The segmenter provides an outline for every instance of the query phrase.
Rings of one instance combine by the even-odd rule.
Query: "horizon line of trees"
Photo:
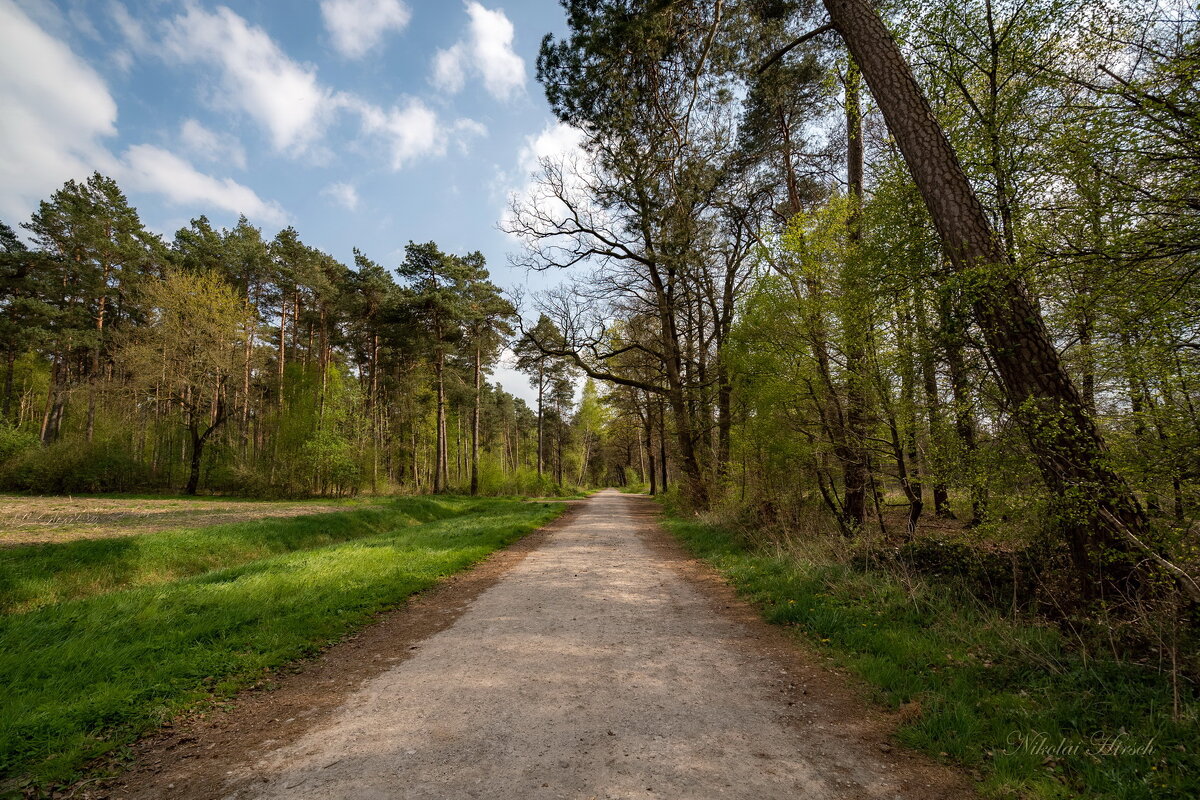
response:
[[[355,248],[353,267],[305,244],[292,226],[268,240],[243,216],[232,229],[217,229],[201,215],[167,242],[146,229],[114,180],[97,173],[82,181],[68,181],[23,224],[32,246],[0,222],[0,489],[45,492],[175,488],[257,494],[348,494],[363,490],[547,494],[586,482],[596,459],[599,398],[594,386],[587,387],[580,408],[575,409],[575,370],[561,358],[546,356],[514,338],[517,310],[491,280],[480,252],[454,256],[432,243],[408,243],[403,261],[392,272]],[[534,409],[487,378],[509,345],[539,395]],[[543,338],[558,336],[548,318],[534,327]]]

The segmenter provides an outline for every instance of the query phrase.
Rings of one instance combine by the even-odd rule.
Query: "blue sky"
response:
[[[534,76],[537,49],[544,33],[562,34],[566,23],[557,0],[250,0],[220,4],[198,0],[0,0],[0,218],[15,228],[64,181],[98,170],[117,178],[149,227],[167,237],[202,213],[218,225],[231,226],[242,212],[269,237],[288,223],[296,227],[304,241],[350,263],[354,246],[389,268],[401,261],[405,242],[434,240],[450,252],[483,251],[496,282],[507,288],[550,281],[508,268],[505,256],[517,243],[496,228],[510,192],[521,191],[540,156],[554,156],[573,147],[574,133],[556,124]],[[528,397],[522,381],[501,368],[497,374],[507,388]]]

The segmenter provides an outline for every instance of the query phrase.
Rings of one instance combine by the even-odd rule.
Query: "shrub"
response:
[[[37,434],[32,431],[14,426],[6,422],[0,422],[0,465],[6,464],[10,460],[21,455],[26,452],[38,448],[40,444]]]
[[[126,491],[145,485],[147,480],[145,467],[120,444],[109,441],[86,443],[73,440],[62,440],[45,447],[26,448],[5,462],[0,470],[0,487],[10,490],[49,494],[88,493]]]

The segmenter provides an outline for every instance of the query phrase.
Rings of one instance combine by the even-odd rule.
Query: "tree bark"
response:
[[[660,403],[658,411],[659,433],[659,453],[660,471],[661,477],[660,482],[661,490],[664,494],[668,489],[668,469],[666,439],[665,410]]]
[[[543,442],[544,444],[544,387],[545,381],[544,376],[541,374],[539,366],[538,384],[537,413],[537,475],[540,480],[543,474],[544,456]]]
[[[925,403],[928,435],[930,442],[940,440],[944,431],[942,405],[939,397],[934,352],[930,336],[925,299],[923,293],[919,289],[914,297],[917,334],[917,343]],[[940,464],[932,464],[929,471],[934,479],[932,489],[935,515],[944,518],[955,518],[949,503],[949,491]],[[927,458],[927,464],[934,459]]]
[[[843,470],[843,517],[846,527],[851,531],[859,530],[865,521],[867,480],[865,441],[866,396],[863,378],[866,356],[862,332],[868,327],[861,323],[848,326],[845,356],[846,360],[846,408],[840,453]],[[848,220],[848,234],[852,247],[850,257],[857,258],[856,248],[861,239],[861,213],[863,189],[864,156],[860,99],[861,79],[857,66],[850,60],[845,85],[845,112],[847,128],[847,176],[849,197],[852,205]]]
[[[16,356],[16,352],[15,348],[10,348],[6,354],[6,365],[4,381],[4,387],[3,406],[0,410],[0,415],[6,422],[9,418],[14,380],[14,371]]]
[[[472,420],[471,463],[470,492],[473,496],[478,494],[479,482],[479,448],[481,405],[481,349],[477,343],[475,350],[474,371],[474,389],[475,393]]]
[[[195,428],[190,430],[191,438],[190,468],[188,481],[185,490],[185,494],[193,496],[197,494],[201,468],[201,463],[205,439]]]
[[[448,479],[447,449],[446,442],[447,431],[446,424],[446,399],[443,375],[444,369],[444,355],[439,351],[435,358],[435,377],[437,392],[435,458],[435,465],[433,487],[434,493],[441,493],[447,489]]]

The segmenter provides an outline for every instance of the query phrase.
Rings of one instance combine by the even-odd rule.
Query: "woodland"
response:
[[[529,192],[515,196],[500,225],[522,243],[510,265],[562,275],[521,310],[492,282],[482,257],[409,242],[402,264],[383,266],[356,249],[352,266],[307,245],[290,226],[269,240],[246,218],[224,230],[199,217],[168,241],[146,229],[116,183],[100,174],[68,182],[3,238],[0,486],[15,491],[64,492],[163,489],[289,495],[403,491],[546,494],[608,483],[673,493],[691,513],[716,509],[767,528],[872,536],[918,549],[922,530],[994,544],[1016,596],[1045,566],[1069,596],[1084,603],[1163,594],[1200,601],[1193,572],[1198,494],[1197,166],[1200,150],[1196,11],[1185,4],[1107,4],[1077,0],[872,4],[752,0],[710,3],[565,2],[570,35],[543,41],[537,71],[554,114],[582,133],[578,153],[542,162]],[[506,351],[537,389],[535,408],[488,382],[489,372]],[[941,546],[919,558],[958,558]]]
[[[1159,3],[1113,5],[1079,0],[871,4],[750,0],[710,3],[566,2],[569,36],[544,39],[537,70],[553,113],[582,133],[578,153],[542,161],[530,190],[514,197],[500,225],[522,243],[510,266],[560,273],[562,280],[521,309],[491,281],[483,257],[409,242],[402,264],[383,266],[356,249],[352,266],[305,244],[290,226],[269,240],[247,219],[220,230],[202,216],[167,241],[147,230],[115,181],[99,174],[67,183],[3,238],[0,486],[14,491],[63,492],[164,489],[288,495],[402,491],[547,494],[608,483],[674,492],[688,511],[718,510],[772,528],[834,532],[913,545],[924,528],[996,544],[1000,556],[1051,569],[1080,601],[1140,596],[1154,583],[1194,603],[1199,464],[1197,281],[1198,44],[1195,9]],[[489,372],[506,351],[537,391],[535,408],[488,382]],[[1029,582],[1014,565],[1009,582]]]
[[[167,240],[147,230],[115,181],[99,174],[66,182],[28,219],[0,227],[0,490],[30,493],[164,491],[282,497],[415,493],[560,496],[609,485],[659,496],[674,519],[719,526],[748,548],[818,553],[861,575],[880,569],[914,598],[916,579],[1012,620],[1062,632],[1076,656],[1129,662],[1162,688],[1171,723],[1196,729],[1200,586],[1200,12],[1189,2],[1066,0],[716,0],[563,0],[568,33],[543,39],[536,71],[553,113],[581,135],[577,152],[545,159],[498,224],[516,243],[507,268],[544,273],[556,287],[524,297],[499,289],[482,257],[410,241],[400,264],[381,264],[355,249],[352,265],[305,244],[293,227],[267,238],[248,218],[222,230],[200,216]],[[491,381],[502,361],[527,376],[538,400],[528,404]]]

